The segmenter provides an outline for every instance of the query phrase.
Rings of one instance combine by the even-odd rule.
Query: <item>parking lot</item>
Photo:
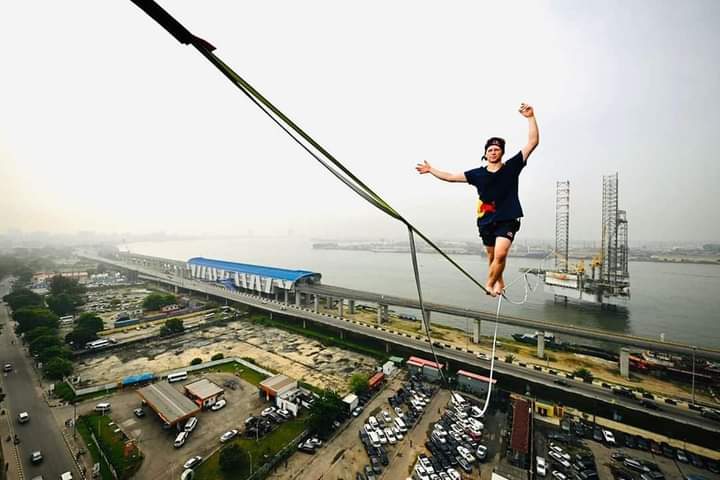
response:
[[[225,388],[224,397],[227,401],[227,406],[216,412],[203,410],[198,415],[198,425],[181,448],[174,448],[173,442],[177,433],[176,428],[164,429],[162,420],[148,407],[144,407],[146,416],[139,418],[132,411],[141,406],[141,399],[135,391],[126,391],[101,399],[112,404],[111,419],[131,438],[137,440],[140,450],[146,456],[136,478],[151,479],[178,479],[183,470],[182,465],[190,458],[196,455],[205,457],[220,446],[219,436],[232,428],[243,429],[243,420],[250,415],[255,414],[268,405],[258,397],[257,387],[243,381],[228,373],[207,373],[209,374],[191,376],[188,380],[174,384],[178,390],[182,392],[182,385],[205,377],[221,386],[230,379],[236,388]],[[84,402],[78,409],[78,414],[87,413],[92,410],[99,400]]]
[[[562,430],[543,422],[536,422],[535,448],[537,456],[544,458],[547,465],[546,477],[553,478],[553,472],[557,472],[554,477],[563,480],[563,478],[586,480],[600,479],[649,480],[683,480],[693,475],[706,479],[719,479],[717,462],[689,453],[682,449],[677,449],[663,442],[598,426],[576,419],[572,421],[562,420]]]

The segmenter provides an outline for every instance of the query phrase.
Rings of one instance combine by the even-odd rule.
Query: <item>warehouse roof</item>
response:
[[[466,371],[460,369],[457,373],[458,376],[464,376],[477,380],[487,383],[489,383],[492,381],[493,384],[497,383],[497,379],[491,379],[487,377],[481,375]]]
[[[136,391],[158,415],[167,423],[171,425],[191,416],[200,411],[200,407],[167,382],[159,382],[140,389]]]
[[[290,378],[284,375],[279,374],[264,380],[260,383],[260,387],[264,389],[270,390],[276,392],[281,392],[284,388],[295,384],[296,380]]]
[[[421,367],[428,367],[436,369],[442,369],[444,365],[414,356],[411,356],[406,363],[410,365]]]
[[[206,379],[202,379],[195,382],[185,385],[186,391],[195,397],[204,400],[215,396],[224,392],[223,389],[214,383]]]

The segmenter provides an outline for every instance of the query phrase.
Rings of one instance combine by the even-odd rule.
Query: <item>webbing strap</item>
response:
[[[385,213],[401,222],[414,232],[455,267],[459,271],[473,283],[488,294],[485,286],[450,257],[444,251],[400,214],[303,130],[213,53],[214,47],[206,41],[194,35],[161,7],[154,0],[131,0],[183,44],[191,44],[217,68],[254,103],[288,134],[292,138],[334,175],[364,199]],[[344,174],[346,178],[336,171],[307,145],[294,135],[293,132],[298,135]]]

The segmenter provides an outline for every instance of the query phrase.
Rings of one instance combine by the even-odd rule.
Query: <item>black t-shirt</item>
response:
[[[478,225],[486,225],[493,222],[517,219],[523,216],[522,210],[518,196],[518,186],[519,174],[527,163],[523,160],[522,151],[518,153],[504,163],[502,167],[496,172],[489,172],[486,167],[477,168],[465,172],[465,176],[468,183],[476,187],[478,192],[477,219]]]

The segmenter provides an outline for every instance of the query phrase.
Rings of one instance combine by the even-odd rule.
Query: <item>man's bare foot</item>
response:
[[[496,293],[494,290],[493,285],[489,284],[491,283],[486,283],[485,287],[486,293],[486,294],[491,296],[492,297],[496,297],[497,294]]]
[[[497,281],[494,286],[493,292],[497,295],[502,295],[504,292],[505,286],[503,282],[499,281]]]

